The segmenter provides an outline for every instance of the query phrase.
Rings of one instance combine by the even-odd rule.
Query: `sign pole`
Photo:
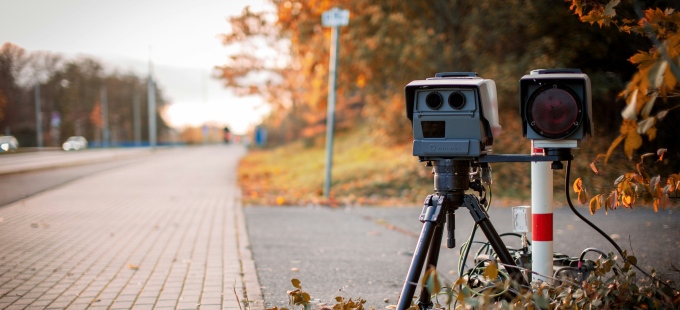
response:
[[[322,24],[327,27],[331,27],[331,43],[330,52],[329,75],[327,114],[326,143],[326,153],[325,176],[323,193],[326,198],[330,197],[331,178],[333,143],[334,122],[336,97],[337,63],[339,44],[339,29],[341,25],[347,25],[349,18],[349,11],[335,8],[323,13],[322,18]]]

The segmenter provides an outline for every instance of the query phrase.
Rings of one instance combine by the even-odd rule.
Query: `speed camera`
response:
[[[520,111],[522,119],[523,136],[534,141],[534,146],[540,148],[578,148],[580,142],[587,135],[591,135],[593,130],[592,115],[591,86],[589,77],[577,69],[541,69],[532,71],[529,75],[523,76],[520,80]]]
[[[498,120],[496,87],[493,80],[478,77],[475,73],[463,72],[436,73],[434,78],[413,81],[405,87],[406,111],[407,116],[411,121],[413,132],[413,155],[418,157],[422,160],[433,160],[462,157],[478,157],[485,154],[490,154],[494,132],[500,133],[500,126]]]

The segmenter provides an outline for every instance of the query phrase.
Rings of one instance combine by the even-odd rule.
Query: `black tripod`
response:
[[[434,194],[428,195],[425,200],[420,219],[423,225],[400,297],[397,310],[405,310],[409,308],[423,268],[426,261],[428,266],[436,267],[443,235],[443,225],[447,223],[447,248],[454,248],[455,212],[460,206],[466,206],[475,222],[483,232],[490,244],[512,279],[520,284],[527,284],[526,280],[516,265],[512,256],[491,223],[488,216],[475,195],[464,193],[471,188],[481,190],[481,181],[470,182],[470,172],[472,168],[479,168],[479,163],[466,160],[441,159],[433,161],[434,171]],[[419,309],[430,309],[434,306],[430,300],[430,294],[438,292],[428,292],[427,288],[423,286],[418,302]]]

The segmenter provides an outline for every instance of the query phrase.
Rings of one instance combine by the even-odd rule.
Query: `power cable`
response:
[[[632,265],[642,273],[653,280],[658,282],[662,284],[671,289],[673,289],[670,285],[653,276],[649,274],[633,263],[628,260],[627,256],[624,255],[622,250],[617,243],[598,227],[587,219],[575,209],[570,198],[569,188],[570,180],[571,160],[567,160],[567,166],[565,176],[565,195],[569,206],[574,214],[599,233],[608,241],[610,242],[622,257],[624,261]]]

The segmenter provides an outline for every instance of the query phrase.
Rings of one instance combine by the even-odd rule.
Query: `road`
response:
[[[287,208],[275,207],[247,207],[245,211],[250,239],[260,281],[267,306],[287,306],[286,290],[292,290],[291,278],[300,279],[303,288],[320,302],[331,303],[336,294],[347,297],[367,299],[367,305],[377,309],[396,302],[405,277],[421,226],[418,220],[420,208],[392,208],[372,207],[350,208],[300,207]],[[641,267],[649,271],[653,268],[660,272],[670,274],[677,282],[680,277],[669,270],[670,264],[680,267],[680,213],[677,209],[657,212],[648,209],[620,210],[606,214],[602,212],[588,218],[615,239],[623,249],[632,247]],[[615,252],[614,248],[601,236],[575,216],[569,208],[556,208],[555,213],[554,251],[577,257],[586,247],[594,247],[607,252]],[[438,269],[443,278],[453,281],[457,279],[455,270],[458,259],[458,247],[469,235],[473,222],[467,210],[458,210],[456,218],[456,249],[449,250],[443,242]],[[511,232],[510,208],[492,208],[490,218],[499,233]],[[518,241],[513,238],[506,241],[507,245],[517,247]],[[486,241],[479,231],[475,240]],[[588,212],[583,207],[580,212]]]
[[[414,206],[409,208],[353,207],[330,208],[314,206],[298,207],[281,207],[253,206],[244,208],[247,227],[258,277],[267,306],[288,306],[286,291],[294,289],[289,280],[295,278],[300,279],[303,289],[313,297],[315,303],[331,303],[335,295],[354,298],[360,297],[367,300],[367,305],[380,309],[390,304],[395,304],[406,274],[421,226],[418,218],[422,207]],[[638,208],[633,210],[621,209],[605,214],[601,212],[593,216],[585,215],[616,240],[622,248],[632,248],[642,268],[671,274],[677,282],[679,274],[668,271],[671,264],[680,267],[680,209],[666,210],[655,213],[651,210]],[[140,154],[136,157],[21,173],[0,175],[0,211],[5,203],[26,197],[37,198],[50,193],[57,194],[68,184],[96,176],[100,179],[140,165],[153,165],[154,156]],[[614,250],[607,241],[573,215],[570,209],[562,207],[555,210],[555,251],[576,256],[586,247],[595,247],[607,252]],[[458,247],[468,235],[473,221],[466,210],[458,210],[456,221],[456,249],[442,249],[439,268],[442,277],[451,281],[456,279],[455,266],[458,259]],[[500,234],[511,230],[509,208],[492,208],[490,218]],[[517,239],[507,239],[509,246],[517,246]],[[232,178],[233,170],[224,170],[225,177]],[[476,240],[485,240],[478,232]],[[579,211],[587,213],[587,209],[580,207]],[[184,152],[180,149],[172,152]]]

